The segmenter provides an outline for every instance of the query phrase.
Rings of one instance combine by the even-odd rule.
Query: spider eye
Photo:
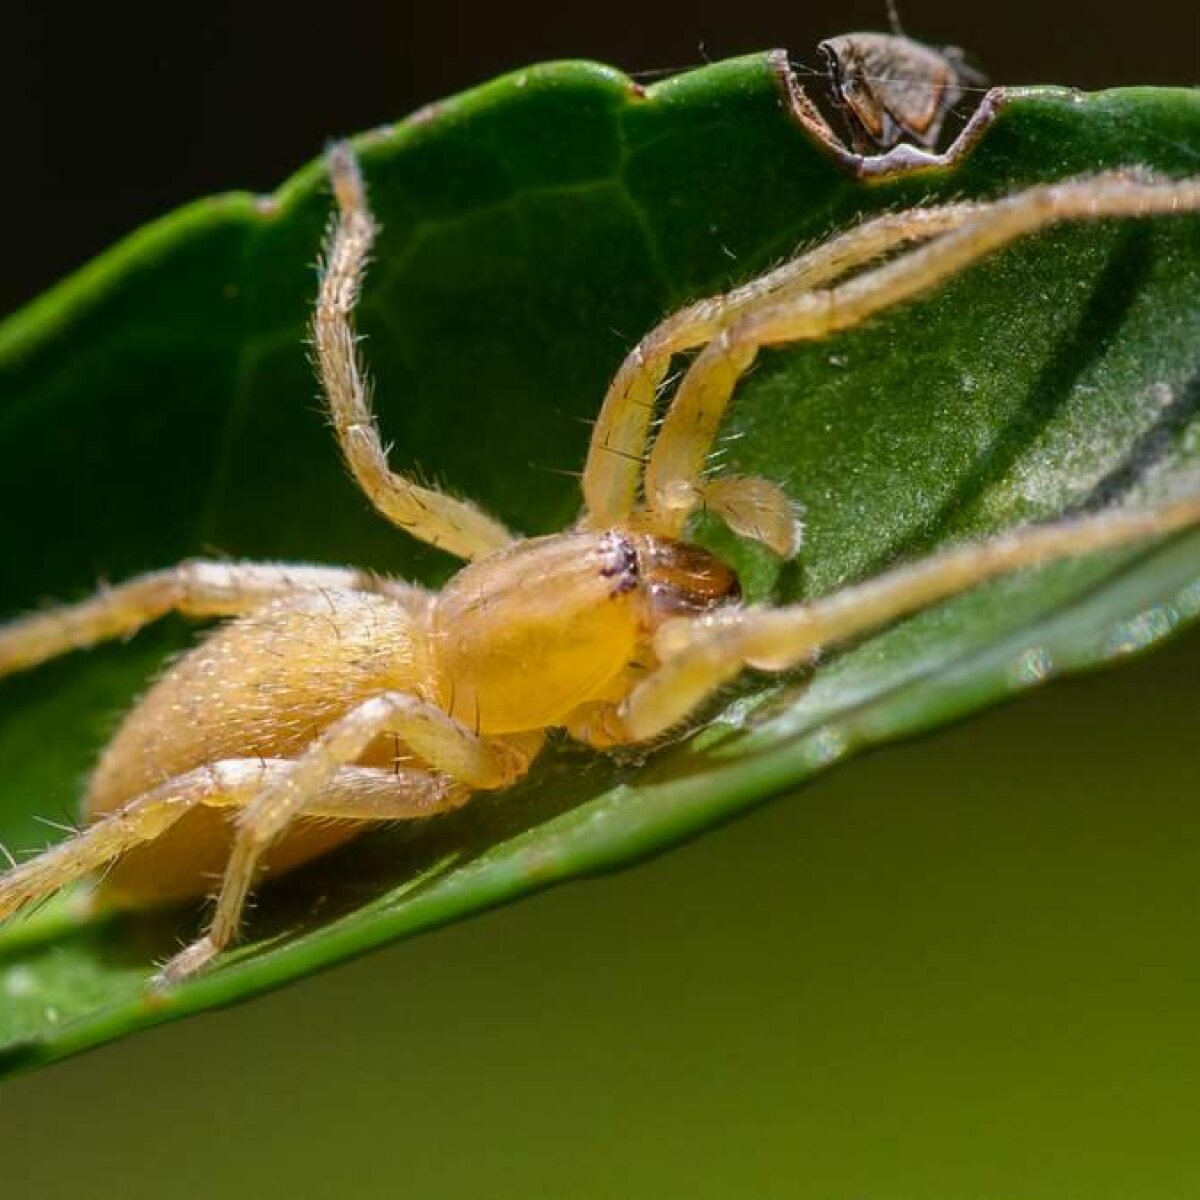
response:
[[[726,564],[706,550],[691,543],[653,539],[642,553],[641,569],[644,591],[648,599],[652,622],[656,624],[672,617],[698,614],[740,599],[742,592],[736,573]]]

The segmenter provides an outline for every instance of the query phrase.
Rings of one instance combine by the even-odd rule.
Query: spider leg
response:
[[[86,648],[113,638],[131,636],[142,627],[172,611],[196,617],[238,616],[274,599],[303,590],[345,590],[382,592],[414,609],[428,604],[428,594],[419,588],[350,569],[284,564],[266,564],[189,561],[170,569],[148,573],[74,604],[62,605],[0,625],[0,676],[32,667],[71,650]]]
[[[541,741],[540,734],[519,745],[515,738],[502,741],[480,737],[427,701],[402,693],[383,693],[362,703],[328,726],[279,777],[270,781],[239,813],[238,828],[219,892],[215,911],[208,932],[166,964],[156,981],[162,987],[198,972],[235,938],[259,858],[292,821],[313,810],[338,772],[356,760],[375,737],[395,733],[434,770],[471,790],[506,787],[524,774]]]
[[[357,350],[353,313],[377,228],[369,208],[359,166],[348,143],[339,143],[330,149],[328,161],[338,212],[330,234],[312,328],[318,368],[338,442],[352,476],[376,509],[393,524],[420,539],[464,559],[475,559],[509,544],[513,537],[504,527],[473,504],[420,485],[390,469],[372,408],[369,383]]]
[[[285,778],[292,764],[285,759],[228,759],[186,772],[137,797],[72,836],[0,876],[0,920],[86,876],[95,873],[138,846],[154,841],[194,807],[242,807],[265,789]],[[421,770],[344,767],[336,773],[307,811],[309,816],[358,821],[413,819],[451,808],[462,802],[470,792],[445,776]]]
[[[1200,523],[1200,496],[1195,495],[1146,511],[1110,512],[1021,529],[986,541],[954,547],[809,603],[771,609],[749,608],[724,610],[707,617],[670,622],[660,628],[655,645],[662,664],[633,690],[618,712],[624,737],[636,742],[656,737],[679,722],[746,666],[774,672],[808,663],[816,651],[846,641],[1015,570],[1123,546],[1145,538],[1159,537]]]
[[[705,463],[737,381],[751,365],[762,347],[818,339],[857,326],[872,316],[931,289],[1010,242],[1056,223],[1073,220],[1190,212],[1200,209],[1200,180],[1154,180],[1136,172],[1115,172],[1034,188],[976,208],[968,220],[914,250],[834,286],[780,298],[770,295],[743,308],[738,323],[723,328],[697,357],[677,389],[647,462],[645,486],[650,528],[664,536],[680,536],[689,515],[706,501]]]
[[[609,387],[593,432],[582,480],[586,512],[582,523],[589,528],[606,528],[625,522],[634,510],[643,467],[643,457],[659,389],[676,354],[701,346],[766,303],[777,303],[819,287],[903,245],[919,242],[959,227],[980,209],[975,203],[961,203],[884,215],[830,240],[730,292],[696,302],[673,314],[649,333],[629,352]]]

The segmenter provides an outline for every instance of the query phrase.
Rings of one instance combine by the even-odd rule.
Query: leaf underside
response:
[[[712,66],[644,90],[605,66],[564,63],[525,70],[358,140],[383,233],[360,316],[394,464],[418,468],[530,534],[561,529],[578,508],[574,480],[604,385],[634,339],[684,301],[723,289],[867,214],[942,198],[996,196],[1032,182],[1136,163],[1176,176],[1200,171],[1200,96],[1186,91],[1140,89],[1086,96],[1045,88],[1014,96],[974,150],[954,168],[863,184],[836,168],[792,118],[767,55]],[[264,890],[244,944],[215,971],[151,1003],[142,989],[151,967],[198,928],[194,909],[91,920],[68,897],[0,931],[0,1065],[9,1070],[43,1063],[161,1020],[246,997],[316,968],[563,879],[628,864],[781,793],[855,750],[934,727],[1054,675],[1103,663],[1154,643],[1193,617],[1200,604],[1200,534],[1024,574],[925,613],[828,660],[808,677],[746,680],[688,737],[644,755],[602,756],[557,743],[520,786],[424,824],[381,830]],[[759,599],[816,596],[944,543],[1059,514],[1148,501],[1186,485],[1200,456],[1200,221],[1183,217],[1062,229],[1014,247],[918,302],[828,343],[769,353],[740,389],[722,448],[728,467],[777,479],[804,507],[808,538],[799,562],[783,568],[708,526],[696,534],[731,557]],[[199,202],[143,230],[0,327],[0,510],[6,512],[0,607],[6,614],[196,554],[351,563],[437,584],[454,565],[375,519],[344,476],[320,413],[302,339],[329,196],[313,163],[268,199],[236,194]],[[83,776],[123,707],[193,631],[171,620],[129,643],[74,656],[0,685],[0,842],[24,849],[53,838],[40,819],[73,820]]]

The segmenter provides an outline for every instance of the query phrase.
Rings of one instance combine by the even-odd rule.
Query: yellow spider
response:
[[[691,305],[658,325],[630,352],[607,392],[583,470],[583,512],[573,529],[523,540],[476,507],[391,472],[373,415],[351,320],[375,229],[357,162],[346,144],[328,156],[337,205],[313,323],[317,363],[336,437],[352,476],[380,513],[403,531],[468,561],[438,594],[359,570],[284,564],[192,562],[137,578],[97,596],[0,626],[0,675],[29,668],[60,654],[131,633],[170,611],[230,620],[167,670],[127,716],[93,770],[84,801],[85,828],[0,877],[0,919],[93,872],[104,903],[141,906],[205,895],[213,872],[222,874],[217,904],[206,932],[161,968],[156,987],[203,970],[236,937],[250,887],[261,872],[289,870],[378,821],[421,817],[461,805],[475,791],[506,788],[526,773],[552,727],[598,749],[652,741],[677,725],[745,667],[778,672],[809,662],[814,653],[1012,570],[1160,535],[1200,521],[1200,494],[1141,511],[1116,511],[1039,526],[951,549],[807,604],[775,608],[743,605],[735,573],[711,553],[682,539],[689,519],[700,507],[785,557],[798,550],[794,508],[778,486],[761,478],[707,476],[706,460],[737,382],[762,347],[825,338],[933,288],[999,247],[1056,222],[1200,211],[1200,179],[1171,181],[1128,170],[1036,187],[997,201],[912,209],[867,222],[729,293]],[[656,401],[675,355],[698,349],[647,452]]]

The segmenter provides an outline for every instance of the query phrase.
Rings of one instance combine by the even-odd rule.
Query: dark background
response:
[[[689,5],[610,0],[604,3],[392,3],[343,0],[330,4],[261,5],[215,0],[199,5],[100,4],[70,12],[62,2],[5,4],[0,65],[0,109],[6,116],[7,185],[0,193],[0,227],[8,233],[0,289],[0,313],[8,312],[139,224],[197,196],[237,188],[269,190],[320,150],[326,139],[396,119],[418,106],[531,62],[570,56],[602,60],[634,73],[676,68],[773,46],[785,46],[801,61],[816,62],[815,43],[835,33],[887,26],[883,0],[845,0],[807,5],[776,0],[695,0]],[[1143,0],[1135,5],[1105,0],[1010,0],[1000,5],[959,0],[906,0],[900,12],[910,33],[932,43],[959,43],[999,83],[1064,83],[1091,89],[1122,83],[1200,83],[1200,19],[1195,0]]]

